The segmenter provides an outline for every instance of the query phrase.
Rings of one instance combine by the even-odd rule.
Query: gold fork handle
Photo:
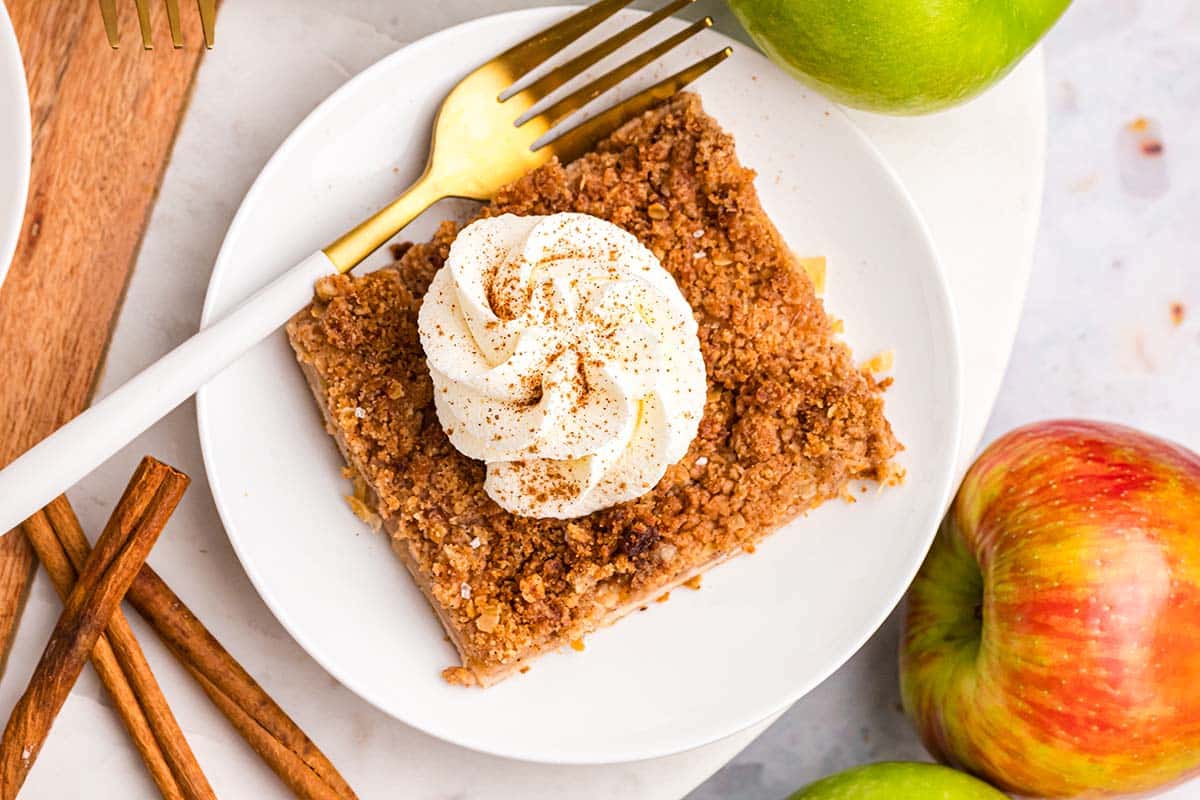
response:
[[[345,273],[361,262],[437,201],[448,196],[442,182],[428,168],[423,175],[402,194],[386,206],[323,249],[324,253],[333,264],[339,273]]]

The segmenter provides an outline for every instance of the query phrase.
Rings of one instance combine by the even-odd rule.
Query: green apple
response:
[[[757,44],[773,59],[806,83],[845,105],[888,113],[915,114],[943,109],[976,95],[1010,71],[1060,17],[1071,0],[728,0],[730,7]]]
[[[885,762],[852,769],[823,779],[793,794],[789,800],[1008,800],[1004,795],[979,780],[946,767],[925,763]]]

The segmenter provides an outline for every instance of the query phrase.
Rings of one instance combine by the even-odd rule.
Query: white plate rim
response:
[[[31,167],[31,118],[25,70],[14,28],[4,3],[0,1],[0,101],[11,95],[15,120],[12,132],[16,134],[15,151],[0,155],[3,159],[13,158],[17,180],[14,187],[0,187],[4,191],[16,189],[8,201],[0,200],[0,286],[3,283],[17,246],[26,206]]]
[[[888,593],[872,623],[849,645],[826,659],[826,669],[816,670],[809,680],[797,683],[789,694],[768,707],[749,709],[724,730],[696,735],[672,746],[653,749],[622,750],[610,747],[596,754],[573,752],[568,758],[554,752],[530,751],[502,746],[491,740],[477,740],[457,729],[445,729],[426,720],[414,721],[373,697],[373,692],[336,668],[290,618],[285,607],[273,595],[253,561],[248,558],[232,533],[234,515],[224,500],[220,477],[209,455],[211,446],[210,415],[206,411],[207,387],[202,387],[196,398],[197,421],[207,477],[217,510],[233,549],[254,588],[281,625],[309,656],[344,686],[384,713],[442,740],[483,753],[535,763],[578,765],[621,763],[663,757],[697,748],[747,729],[786,709],[829,677],[856,653],[898,605],[923,560],[918,558],[903,571],[904,580]],[[410,42],[356,74],[327,96],[291,131],[264,166],[243,199],[227,231],[216,260],[202,310],[201,328],[213,319],[221,282],[228,271],[222,269],[253,205],[273,172],[285,161],[307,131],[320,125],[341,99],[412,47],[433,47],[441,40],[454,38],[473,26],[500,25],[527,17],[579,10],[579,4],[520,9],[472,19]],[[951,455],[958,451],[962,419],[961,348],[957,315],[944,269],[927,224],[897,173],[858,126],[837,106],[831,106],[866,153],[891,182],[912,219],[936,274],[936,299],[943,308],[951,335],[945,353],[953,375],[949,405],[953,415],[947,450]],[[928,530],[921,544],[922,553],[930,546],[953,491],[953,464],[949,465],[924,529]],[[736,47],[748,49],[746,45],[710,30]]]

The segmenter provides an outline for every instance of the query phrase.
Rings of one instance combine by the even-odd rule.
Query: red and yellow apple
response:
[[[1009,791],[1035,797],[1098,797],[1150,791],[1200,772],[1200,455],[1124,426],[1078,421],[1053,421],[1018,429],[993,443],[971,468],[908,595],[901,650],[901,688],[904,704],[932,755]]]

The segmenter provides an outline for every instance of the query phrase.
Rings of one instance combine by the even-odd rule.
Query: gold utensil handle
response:
[[[448,196],[438,179],[428,167],[424,174],[402,194],[386,206],[323,249],[325,254],[340,274],[347,272],[392,238],[395,234],[437,201]]]

